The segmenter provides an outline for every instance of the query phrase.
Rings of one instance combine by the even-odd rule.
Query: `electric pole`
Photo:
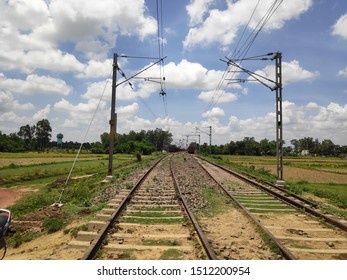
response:
[[[272,91],[276,90],[276,141],[277,175],[277,180],[276,185],[284,187],[285,183],[283,179],[283,132],[282,125],[283,127],[282,114],[282,52],[277,52],[275,53],[269,53],[265,55],[248,58],[238,59],[234,60],[228,59],[228,61],[221,60],[239,69],[253,77],[255,81],[259,82],[270,89]],[[275,60],[275,81],[246,69],[236,63],[236,61],[247,60],[271,60]],[[271,87],[263,81],[265,80],[272,83],[276,86]],[[243,82],[248,81],[241,79],[230,79],[239,82]],[[272,58],[267,58],[264,56],[269,56],[272,55]]]
[[[116,102],[116,86],[117,76],[118,66],[117,62],[118,58],[118,54],[116,53],[115,52],[113,59],[113,69],[112,88],[111,109],[111,115],[109,123],[110,125],[110,135],[109,154],[108,175],[108,176],[112,176],[113,163],[114,143],[115,139],[116,127],[117,117],[115,112]]]
[[[113,155],[115,138],[116,132],[117,118],[117,114],[115,113],[116,103],[116,87],[124,83],[128,83],[131,88],[133,89],[132,85],[129,81],[137,76],[165,59],[167,57],[159,58],[156,62],[151,64],[143,69],[137,73],[128,78],[124,74],[119,67],[117,61],[119,56],[115,52],[113,58],[113,63],[112,68],[113,66],[112,88],[111,109],[111,117],[109,122],[110,126],[110,139],[109,154],[108,175],[108,179],[112,178],[113,160]],[[154,59],[158,58],[133,56],[121,55],[120,57],[133,58]],[[117,84],[117,71],[120,71],[120,73],[123,77],[125,79]]]
[[[275,60],[276,76],[276,146],[277,168],[277,179],[278,177],[277,184],[280,185],[284,185],[283,178],[283,147],[282,114],[282,53],[278,52],[274,54],[272,60],[276,59]]]
[[[197,132],[198,131],[201,132],[209,136],[209,142],[210,150],[210,154],[212,154],[212,126],[210,126],[206,128],[209,128],[209,133],[206,132],[197,127],[195,128]]]

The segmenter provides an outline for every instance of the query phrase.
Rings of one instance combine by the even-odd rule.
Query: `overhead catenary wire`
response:
[[[241,40],[243,37],[245,31],[249,25],[259,5],[259,0],[256,4],[245,28],[237,44],[232,56],[232,59],[238,59],[240,65],[249,51],[261,31],[265,26],[270,19],[280,6],[284,0],[275,0],[271,5],[258,23],[241,46],[240,49],[237,49],[240,44]],[[213,97],[208,110],[210,110],[218,103],[220,99],[224,94],[226,89],[229,85],[229,82],[225,83],[227,79],[233,79],[237,71],[230,71],[234,68],[228,65],[221,78],[216,89],[214,91]],[[231,74],[231,78],[227,75]]]
[[[230,68],[228,64],[226,68],[227,69],[225,69],[221,78],[216,89],[215,90],[212,99],[212,101],[208,110],[211,110],[213,106],[215,106],[218,102],[221,97],[224,93],[226,86],[222,89],[223,84],[229,71],[228,69]],[[238,51],[238,47],[241,42],[244,35],[254,15],[259,4],[260,0],[258,0],[258,1],[253,9],[253,10],[249,19],[243,30],[243,31],[234,50],[234,52],[233,57]],[[218,95],[219,93],[219,97],[217,97]]]
[[[157,35],[158,51],[159,57],[163,57],[164,53],[164,48],[163,27],[163,7],[162,0],[156,0],[157,21]],[[160,78],[160,96],[162,97],[163,101],[165,116],[169,115],[168,114],[167,109],[166,88],[165,79],[164,67],[164,63],[162,60],[159,66]]]

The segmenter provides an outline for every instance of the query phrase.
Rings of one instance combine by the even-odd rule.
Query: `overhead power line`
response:
[[[261,31],[263,29],[280,6],[284,0],[275,0],[268,9],[263,16],[256,25],[242,44],[241,42],[246,30],[249,26],[251,21],[255,14],[260,4],[260,0],[258,0],[254,7],[251,15],[234,50],[231,58],[233,61],[238,60],[240,65],[254,43],[256,39]],[[232,72],[232,69],[236,69],[232,65],[228,65],[223,74],[214,92],[212,100],[208,109],[209,110],[215,106],[224,94],[227,88],[230,84],[227,80],[233,79],[238,70]],[[240,43],[241,47],[239,48]]]

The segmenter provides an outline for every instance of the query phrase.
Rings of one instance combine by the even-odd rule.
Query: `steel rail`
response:
[[[95,259],[97,254],[100,249],[107,234],[109,230],[120,216],[122,212],[129,202],[135,192],[147,177],[150,173],[159,163],[164,157],[154,163],[151,168],[146,171],[146,172],[133,187],[129,192],[123,199],[115,211],[111,216],[110,220],[106,223],[92,242],[80,260],[91,260]],[[218,259],[210,245],[201,228],[190,209],[186,200],[178,187],[178,185],[171,166],[171,160],[170,163],[170,168],[174,183],[174,185],[179,194],[179,198],[183,205],[186,213],[193,225],[197,232],[199,238],[202,244],[209,259],[216,260]]]
[[[212,176],[208,170],[197,161],[196,161],[202,168],[211,179],[221,188],[223,192],[239,206],[256,224],[259,227],[263,230],[276,245],[286,259],[291,260],[296,260],[295,256],[285,247],[281,244],[279,240],[266,228],[262,225],[254,215],[246,208],[230,193]]]
[[[236,177],[245,182],[261,189],[273,195],[282,200],[315,216],[326,221],[326,222],[339,228],[345,231],[347,231],[347,225],[335,219],[325,215],[319,212],[292,199],[285,195],[279,193],[251,179],[247,178],[247,177],[229,169],[223,166],[217,164],[213,162],[207,160],[203,158],[199,157],[200,159],[205,161],[217,167],[222,169],[230,174],[234,175]]]
[[[278,190],[296,198],[297,199],[307,204],[313,206],[311,207],[317,208],[318,206],[318,204],[313,202],[298,195],[288,190],[266,181],[253,175],[244,173],[236,173],[236,172],[226,168],[225,167],[211,161],[207,159],[197,156],[198,158],[218,167],[219,167],[228,172],[231,172],[241,176],[249,177],[258,182],[262,183]]]
[[[201,243],[204,248],[207,255],[210,260],[218,260],[218,259],[215,253],[198,222],[195,218],[194,215],[190,209],[187,201],[181,191],[172,167],[172,158],[170,158],[170,166],[171,174],[174,180],[174,183],[175,187],[179,194],[179,198],[181,201],[184,207],[185,211],[192,223],[198,235],[199,239]]]
[[[103,241],[107,235],[108,231],[114,224],[119,217],[122,211],[128,203],[134,193],[151,172],[159,163],[164,157],[162,157],[153,164],[139,180],[133,187],[129,192],[123,199],[115,211],[111,216],[110,220],[106,222],[106,223],[92,242],[82,257],[81,260],[92,260],[96,258],[97,253],[101,247]]]

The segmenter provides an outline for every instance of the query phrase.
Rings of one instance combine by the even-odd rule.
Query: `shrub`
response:
[[[64,223],[63,219],[59,218],[48,218],[50,219],[46,219],[43,223],[43,225],[45,229],[48,233],[52,233],[58,231],[63,228],[64,224]]]
[[[142,160],[141,154],[140,153],[136,153],[136,157],[138,162],[141,162]]]

